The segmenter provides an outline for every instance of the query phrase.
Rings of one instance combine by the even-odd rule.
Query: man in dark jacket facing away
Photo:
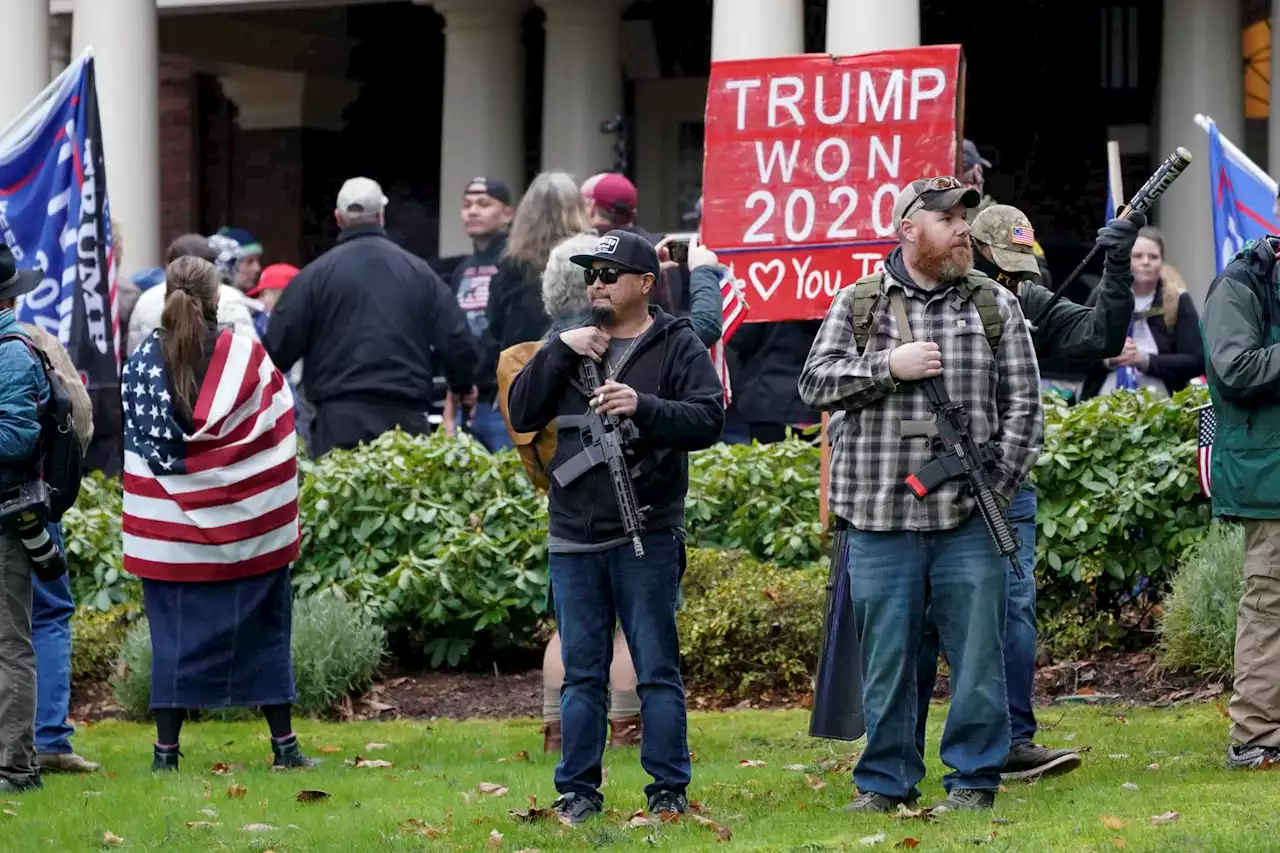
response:
[[[1038,727],[1034,716],[1033,695],[1037,651],[1035,567],[1037,496],[1029,479],[1022,483],[1008,509],[1010,522],[1017,528],[1023,546],[1018,555],[1022,578],[1011,572],[1008,578],[1004,650],[1004,660],[1012,739],[1009,754],[1001,773],[1004,780],[1024,780],[1067,773],[1079,766],[1083,757],[1075,750],[1046,748],[1033,742]],[[1097,242],[1105,251],[1104,273],[1090,308],[1061,298],[1031,335],[1038,359],[1084,359],[1095,361],[1116,355],[1123,349],[1134,307],[1133,279],[1129,254],[1146,219],[1140,213],[1129,219],[1113,219],[1098,232]],[[975,267],[1016,295],[1028,322],[1037,317],[1053,295],[1040,281],[1040,259],[1035,252],[1036,241],[1031,222],[1022,211],[1009,205],[991,204],[973,219],[970,232]],[[919,706],[917,721],[917,746],[923,753],[926,719],[936,677],[939,643],[936,631],[925,635],[918,672]]]
[[[303,358],[302,390],[316,409],[308,450],[314,459],[336,447],[351,448],[397,427],[413,435],[429,432],[427,413],[432,397],[435,358],[441,359],[451,391],[463,397],[472,393],[477,361],[476,344],[455,296],[424,261],[393,243],[385,234],[386,197],[377,183],[367,178],[352,178],[345,183],[338,194],[335,216],[341,229],[336,246],[306,266],[289,285],[271,315],[264,344],[273,361],[284,373]]]
[[[1231,768],[1265,769],[1280,762],[1280,469],[1275,462],[1280,455],[1280,298],[1277,294],[1277,255],[1280,251],[1280,237],[1271,236],[1246,244],[1211,284],[1204,304],[1203,329],[1209,387],[1217,423],[1211,458],[1210,478],[1214,516],[1244,523],[1244,593],[1238,608],[1234,660],[1234,692],[1228,708],[1232,726],[1226,761]]]
[[[654,780],[645,790],[652,815],[674,817],[687,809],[686,791],[691,775],[675,613],[684,560],[684,505],[688,484],[687,452],[712,446],[724,426],[723,391],[708,352],[686,319],[676,319],[648,303],[660,267],[656,252],[647,239],[616,229],[600,237],[592,254],[573,256],[573,262],[584,267],[594,324],[570,329],[550,339],[514,379],[508,400],[513,429],[533,433],[558,418],[559,438],[551,464],[549,551],[550,578],[565,670],[562,694],[563,756],[555,772],[557,814],[567,823],[581,823],[602,810],[601,760],[606,740],[606,710],[615,621],[620,619],[636,668],[644,732],[640,762]],[[639,434],[626,448],[637,499],[646,520],[641,558],[623,527],[608,467],[599,463],[568,484],[560,484],[556,472],[585,448],[578,422],[591,413],[631,420]],[[579,377],[584,358],[600,363],[601,387],[584,388]]]

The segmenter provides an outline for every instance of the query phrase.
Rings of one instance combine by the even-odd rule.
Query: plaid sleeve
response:
[[[997,408],[1000,426],[995,438],[1002,452],[993,488],[1008,503],[1033,466],[1040,452],[1043,438],[1043,415],[1038,366],[1031,335],[1018,301],[997,287],[999,305],[1004,321],[1001,341],[996,357],[998,375]]]
[[[837,294],[815,338],[799,379],[798,391],[805,404],[815,410],[858,410],[878,400],[896,387],[889,370],[889,350],[877,350],[864,355],[858,353],[853,331],[853,303],[854,289],[850,286]]]

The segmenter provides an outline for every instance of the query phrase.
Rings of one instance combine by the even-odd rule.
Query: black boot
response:
[[[179,766],[179,759],[181,753],[178,745],[166,746],[154,744],[152,772],[178,771]]]
[[[309,768],[315,766],[318,762],[303,755],[299,747],[296,734],[292,734],[281,740],[272,739],[271,745],[274,757],[272,768],[277,769]]]

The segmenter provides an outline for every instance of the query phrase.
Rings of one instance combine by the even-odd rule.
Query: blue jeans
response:
[[[32,643],[35,649],[37,673],[37,703],[35,727],[35,743],[38,754],[67,754],[73,751],[69,740],[75,729],[66,722],[69,712],[71,665],[71,618],[76,613],[67,574],[51,582],[42,582],[32,574]],[[50,524],[49,533],[60,548],[64,547],[61,524]]]
[[[691,762],[688,749],[685,695],[680,673],[680,652],[676,621],[678,592],[684,565],[684,545],[670,529],[644,536],[645,558],[637,558],[630,543],[606,551],[581,554],[550,554],[549,561],[556,619],[561,638],[565,676],[561,694],[562,758],[555,770],[555,787],[560,794],[575,793],[603,803],[601,763],[606,744],[609,679],[615,624],[620,621],[635,666],[644,735],[640,753],[641,764],[654,780],[644,789],[647,796],[662,791],[684,793],[691,779]]]
[[[459,412],[457,424],[473,436],[492,454],[513,447],[501,412],[496,403],[477,402],[472,423],[468,425],[465,420],[465,413]]]
[[[941,758],[953,770],[944,777],[944,788],[997,789],[1009,746],[1010,728],[1002,658],[1007,568],[977,514],[954,530],[923,533],[848,531],[847,557],[862,654],[867,742],[852,776],[859,790],[903,800],[920,795],[916,785],[925,775],[924,755],[915,737],[918,708],[918,668],[928,613],[930,609],[952,668],[953,700],[942,737]]]
[[[1004,652],[1005,676],[1011,723],[1012,745],[1032,743],[1037,727],[1033,707],[1033,694],[1037,652],[1035,564],[1037,499],[1035,489],[1028,480],[1021,488],[1009,506],[1009,519],[1023,542],[1017,558],[1024,577],[1020,580],[1009,566]],[[923,754],[927,716],[935,682],[939,648],[937,629],[930,624],[926,631],[918,672],[919,702],[917,730],[917,744]]]

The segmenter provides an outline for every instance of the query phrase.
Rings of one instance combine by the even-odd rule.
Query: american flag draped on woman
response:
[[[134,351],[122,373],[126,449],[124,479],[124,567],[142,578],[153,651],[151,703],[157,726],[153,770],[177,769],[180,727],[188,709],[236,706],[261,706],[270,728],[276,768],[305,767],[313,763],[300,752],[291,724],[291,706],[296,697],[290,651],[291,625],[290,566],[299,552],[294,401],[287,382],[256,339],[217,327],[218,271],[208,261],[187,255],[172,262],[167,271],[163,324]]]

